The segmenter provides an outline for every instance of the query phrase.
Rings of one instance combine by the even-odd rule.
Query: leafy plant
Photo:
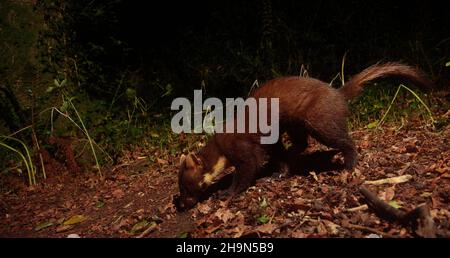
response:
[[[66,113],[62,112],[59,108],[53,107],[51,109],[52,125],[53,123],[53,111],[55,111],[61,115],[66,118],[71,122],[84,133],[87,138],[88,141],[96,164],[96,168],[98,171],[99,176],[103,177],[97,156],[97,154],[94,147],[95,142],[94,142],[85,126],[83,120],[79,114],[77,110],[70,99],[67,99],[65,103],[69,103],[70,106],[74,111],[76,115],[79,122],[80,122],[81,126],[76,122]],[[65,107],[64,110],[66,109]],[[52,127],[53,129],[53,124]]]
[[[62,104],[60,108],[54,107],[50,107],[51,113],[51,131],[53,132],[54,111],[55,111],[62,116],[66,118],[71,122],[79,129],[80,129],[87,138],[89,144],[96,164],[96,168],[98,172],[99,176],[102,176],[101,168],[98,160],[96,151],[94,147],[95,142],[90,135],[88,130],[86,127],[84,122],[75,106],[72,101],[74,97],[67,97],[68,92],[65,86],[66,86],[67,80],[65,79],[60,82],[59,80],[55,79],[54,82],[54,86],[50,86],[47,90],[47,92],[52,92],[56,90],[60,92],[62,99]],[[79,125],[69,114],[70,109],[74,112],[79,123]]]
[[[259,216],[257,220],[262,224],[265,224],[270,221],[270,217],[268,215],[264,214],[260,216]]]

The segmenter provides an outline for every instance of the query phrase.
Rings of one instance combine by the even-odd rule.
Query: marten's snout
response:
[[[190,196],[185,197],[187,196],[176,195],[173,199],[174,199],[174,204],[177,210],[177,211],[181,212],[189,209],[193,207],[198,203],[198,199],[194,197]]]
[[[178,212],[182,212],[188,209],[189,207],[188,208],[186,204],[183,200],[180,195],[175,195],[173,199],[174,200],[173,203],[175,206]]]
[[[185,205],[181,202],[181,198],[180,195],[174,195],[173,199],[173,203],[177,210],[178,211],[180,212],[185,210]]]

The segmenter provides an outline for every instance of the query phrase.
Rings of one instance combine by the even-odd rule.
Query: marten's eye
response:
[[[186,200],[185,204],[186,208],[191,208],[198,202],[197,199],[198,198],[191,197],[187,197]]]
[[[172,203],[177,207],[179,206],[180,200],[180,198],[181,200],[180,195],[174,195],[172,199],[173,199],[173,202]]]

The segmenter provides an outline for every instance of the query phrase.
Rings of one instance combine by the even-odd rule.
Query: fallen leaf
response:
[[[319,180],[316,173],[314,172],[309,172],[309,173],[314,179],[314,180],[318,182]]]
[[[387,188],[378,195],[379,198],[387,202],[391,201],[394,197],[395,193],[395,185],[391,187],[389,187]]]
[[[340,172],[340,180],[343,184],[347,184],[348,183],[348,179],[350,175],[348,171],[345,170],[345,172],[344,170],[341,174]]]
[[[297,231],[292,232],[291,237],[296,238],[307,238],[308,236],[308,234],[306,234],[303,232],[299,230],[295,230]]]
[[[248,228],[248,226],[243,225],[238,227],[233,228],[230,232],[233,233],[232,237],[235,238],[239,238],[245,233]]]
[[[432,193],[430,192],[424,192],[419,196],[424,197],[428,197],[432,196]]]
[[[197,208],[201,214],[208,214],[211,210],[211,208],[209,204],[207,203],[199,203],[197,206]]]
[[[240,212],[237,212],[236,215],[235,223],[236,223],[234,228],[231,229],[230,234],[231,232],[234,238],[238,238],[242,236],[246,231],[249,227],[245,225],[245,219],[244,215]]]
[[[265,223],[267,224],[260,225],[255,228],[255,231],[257,231],[261,233],[270,234],[272,234],[273,231],[277,229],[277,225],[276,225],[272,223]]]
[[[221,208],[228,207],[229,201],[225,201],[227,200],[223,201],[219,200],[219,205]]]
[[[118,223],[116,222],[119,220],[117,220],[114,222],[113,223],[112,229],[113,231],[117,231],[121,229],[124,226],[129,224],[129,220],[127,219],[122,219],[121,220],[122,216],[120,216],[119,219],[121,219]]]
[[[260,204],[261,209],[262,208],[266,208],[268,205],[266,198],[263,198]]]
[[[359,145],[360,145],[361,148],[366,149],[370,146],[370,143],[368,139],[364,139],[362,140],[361,140]]]
[[[188,232],[183,232],[179,234],[178,237],[179,238],[187,238],[188,236]]]
[[[164,165],[168,164],[168,161],[163,159],[157,158],[157,163],[161,165]]]
[[[39,231],[43,229],[54,225],[53,222],[49,221],[41,223],[40,224],[36,226],[34,230],[37,231]]]
[[[401,146],[403,147],[398,147],[394,145],[392,146],[391,147],[392,151],[396,153],[404,153],[406,151],[405,147]]]
[[[210,234],[211,234],[216,231],[223,226],[221,225],[216,225],[218,226],[213,226],[209,227],[203,231],[205,231],[205,233]]]
[[[215,213],[215,216],[221,220],[225,223],[231,219],[232,219],[236,216],[227,208],[220,208],[222,209],[218,209]]]
[[[60,225],[65,221],[65,217],[61,217],[63,218],[58,219],[55,224]]]
[[[72,225],[80,223],[86,220],[87,218],[83,215],[75,215],[73,216],[63,223],[63,225]]]
[[[357,168],[354,168],[354,170],[351,175],[352,175],[352,177],[356,178],[360,178],[362,174],[361,172],[362,171]]]
[[[212,223],[212,221],[211,217],[214,217],[209,215],[208,216],[204,216],[199,219],[196,219],[194,223],[198,226],[197,227],[201,226],[202,225],[206,225]]]
[[[131,234],[136,234],[136,233],[141,231],[146,227],[150,224],[149,223],[148,221],[144,219],[144,220],[137,222],[139,223],[134,224],[134,225],[130,231]]]
[[[339,233],[339,229],[341,228],[340,226],[328,220],[322,220],[322,221],[325,225],[330,233],[333,235],[337,235]]]
[[[440,206],[440,202],[436,196],[431,196],[431,200],[432,208],[435,208]]]
[[[435,170],[440,173],[443,174],[449,172],[450,172],[450,168],[447,166],[442,165],[441,167],[436,167]]]
[[[328,231],[323,221],[318,219],[316,228],[317,234],[322,235],[324,235],[328,233]]]
[[[102,201],[98,201],[95,206],[96,208],[100,208],[104,207],[105,203]]]
[[[388,204],[393,207],[397,209],[401,208],[402,207],[397,201],[393,200],[391,201],[389,201]]]
[[[160,213],[162,214],[167,212],[168,211],[170,213],[174,213],[176,210],[176,208],[173,202],[174,201],[169,200],[169,202],[163,207],[159,208]]]
[[[304,192],[304,190],[303,189],[300,189],[296,190],[293,194],[296,196],[302,196]]]
[[[371,129],[376,128],[376,127],[378,123],[378,121],[374,121],[374,122],[368,124],[367,127],[369,129]]]
[[[112,192],[112,196],[118,199],[122,198],[124,196],[124,192],[123,190],[119,188],[120,189],[117,189]]]
[[[69,230],[73,228],[73,225],[61,225],[63,226],[59,226],[56,230],[57,233],[63,232]]]
[[[270,219],[270,217],[265,214],[261,215],[260,218],[259,216],[257,220],[261,223],[263,224],[267,223]]]
[[[127,179],[128,177],[125,175],[121,174],[117,176],[117,180],[123,181]]]
[[[435,171],[439,173],[444,174],[450,172],[450,166],[446,163],[449,161],[443,160],[437,163],[433,164],[429,167],[428,167],[427,171]]]
[[[294,198],[293,209],[296,210],[307,210],[311,208],[307,200],[300,198],[296,198],[295,200]]]

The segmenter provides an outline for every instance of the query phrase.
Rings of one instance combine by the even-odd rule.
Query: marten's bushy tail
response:
[[[344,96],[348,100],[349,100],[357,96],[362,90],[364,84],[372,80],[383,77],[392,76],[402,77],[407,79],[422,86],[430,87],[431,83],[423,74],[420,70],[404,64],[395,62],[388,62],[390,63],[372,65],[356,75],[341,88],[339,90]]]

